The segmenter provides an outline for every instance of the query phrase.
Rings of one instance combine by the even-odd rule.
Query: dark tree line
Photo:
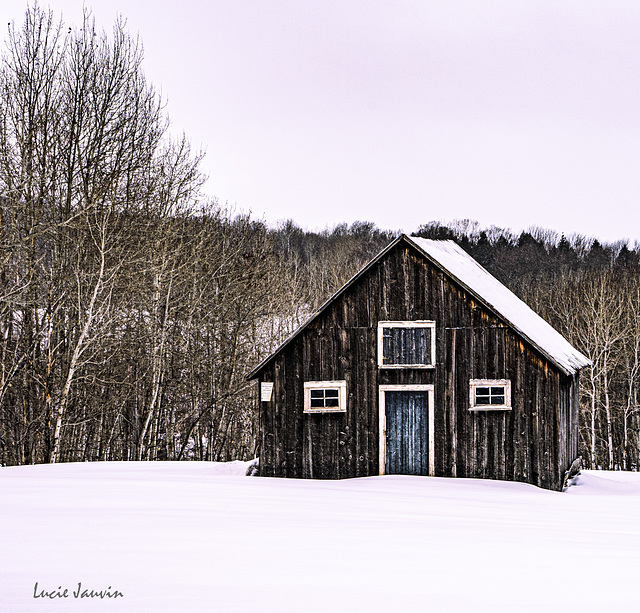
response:
[[[27,11],[23,27],[9,29],[6,49],[0,60],[0,465],[95,460],[188,459],[224,460],[254,458],[258,429],[255,392],[245,375],[396,235],[365,221],[316,232],[303,230],[290,220],[272,228],[243,214],[237,215],[201,194],[200,154],[191,151],[187,139],[170,139],[161,99],[142,74],[142,49],[118,21],[110,35],[97,30],[89,14],[79,29],[62,28],[49,13],[36,7]],[[421,237],[453,239],[550,322],[594,362],[582,378],[580,450],[591,467],[637,469],[640,443],[638,388],[640,380],[640,251],[623,243],[607,245],[579,236],[566,237],[537,228],[518,235],[499,228],[481,229],[476,222],[461,221],[450,224],[431,222],[417,229]]]

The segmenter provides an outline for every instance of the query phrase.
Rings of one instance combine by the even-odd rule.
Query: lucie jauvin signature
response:
[[[124,594],[120,591],[109,586],[105,589],[98,590],[98,589],[84,587],[79,581],[76,588],[70,588],[59,586],[53,589],[49,589],[40,587],[38,582],[35,582],[33,590],[33,599],[41,598],[46,599],[64,599],[68,598],[83,599],[87,598],[92,599],[111,599],[124,598]]]

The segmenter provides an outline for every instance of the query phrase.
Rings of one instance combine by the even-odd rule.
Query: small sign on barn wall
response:
[[[261,401],[266,402],[271,401],[274,383],[272,382],[261,382]]]

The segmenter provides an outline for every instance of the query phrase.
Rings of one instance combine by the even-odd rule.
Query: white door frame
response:
[[[433,476],[435,474],[434,465],[434,385],[411,384],[413,385],[379,385],[379,474],[384,476],[386,465],[386,426],[385,395],[387,391],[425,391],[429,392],[428,430],[429,446],[429,475]]]

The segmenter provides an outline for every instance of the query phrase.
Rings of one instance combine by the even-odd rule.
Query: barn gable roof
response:
[[[453,241],[443,241],[431,240],[414,237],[407,237],[410,242],[479,300],[509,324],[553,363],[567,374],[574,374],[592,362],[576,349],[545,320],[492,275]]]
[[[246,379],[253,379],[266,366],[330,305],[354,283],[401,241],[405,241],[416,249],[435,265],[470,293],[473,297],[492,311],[566,374],[572,375],[592,362],[577,350],[555,329],[455,243],[450,240],[433,240],[407,236],[402,234],[375,257],[330,298],[301,326],[272,353],[249,373]]]

